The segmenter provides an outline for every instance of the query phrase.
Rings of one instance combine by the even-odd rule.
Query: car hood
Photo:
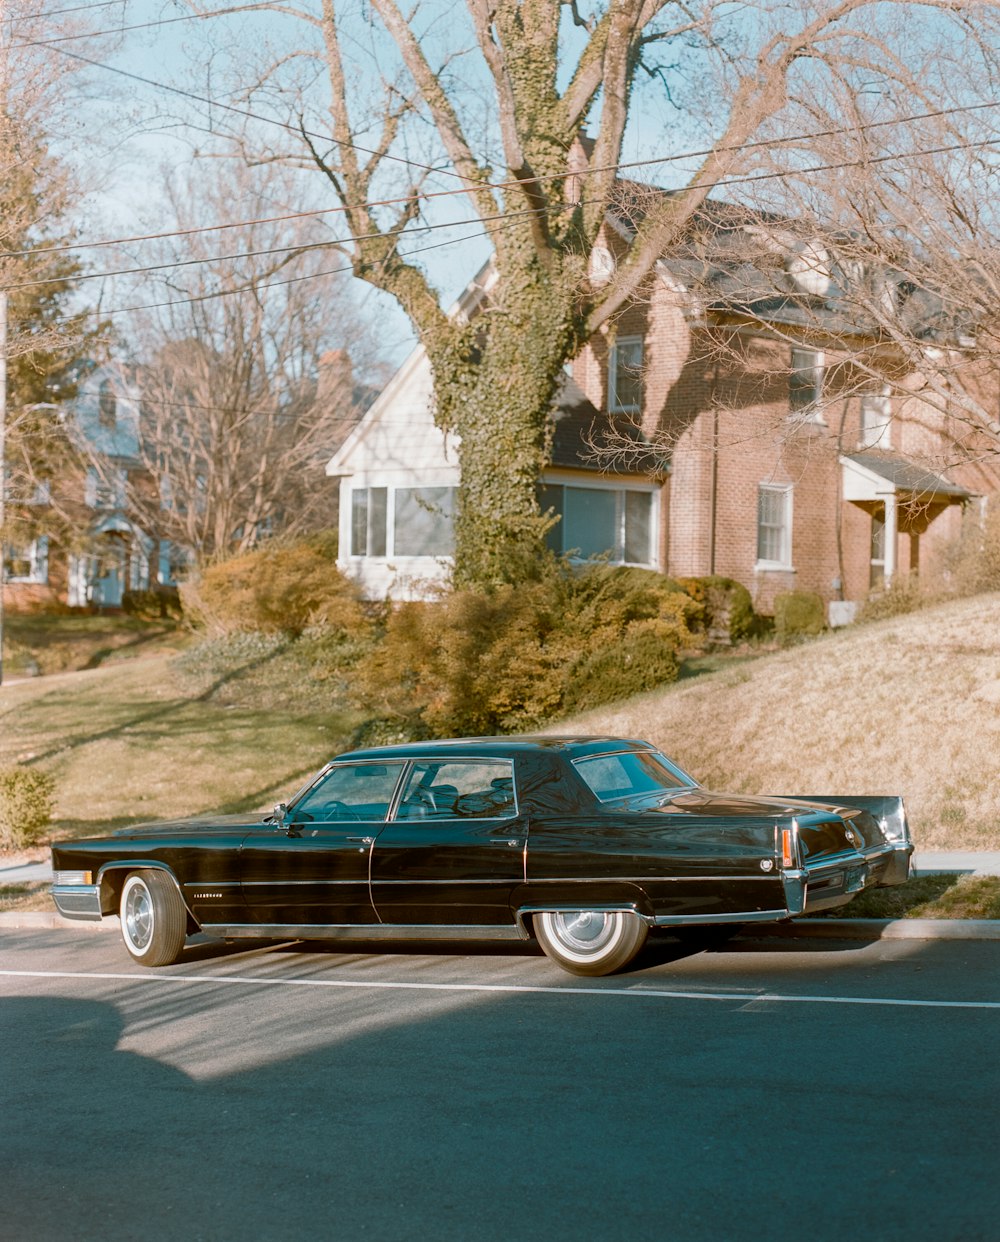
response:
[[[114,833],[114,837],[185,836],[195,832],[202,834],[208,833],[230,834],[241,829],[260,827],[264,820],[264,813],[258,812],[224,815],[214,814],[195,816],[173,820],[145,822],[117,829]]]

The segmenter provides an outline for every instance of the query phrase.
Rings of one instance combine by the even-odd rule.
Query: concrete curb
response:
[[[740,939],[799,939],[806,938],[862,940],[1000,940],[1000,920],[925,919],[916,918],[891,920],[863,919],[803,919],[781,924],[762,924],[745,928]],[[56,911],[0,912],[0,929],[37,930],[69,930],[89,932],[119,932],[120,922],[117,916],[107,916],[98,923],[63,919]],[[362,931],[357,940],[365,940]]]

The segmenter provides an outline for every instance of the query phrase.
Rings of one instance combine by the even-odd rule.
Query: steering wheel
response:
[[[321,820],[339,821],[346,820],[358,820],[359,816],[353,812],[348,805],[338,800],[331,800],[325,803],[320,804],[314,808],[315,818]]]

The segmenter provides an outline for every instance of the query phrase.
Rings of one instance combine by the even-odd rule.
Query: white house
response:
[[[453,516],[460,477],[457,436],[441,431],[434,423],[431,367],[423,348],[417,346],[325,468],[328,475],[341,478],[338,567],[358,583],[365,598],[426,599],[448,580],[453,550]],[[560,516],[548,535],[554,550],[584,559],[601,556],[613,562],[662,569],[661,502],[663,474],[650,453],[640,453],[628,472],[608,473],[588,460],[591,439],[599,440],[608,427],[608,416],[599,411],[567,374],[554,405],[551,461],[538,489],[541,507]]]

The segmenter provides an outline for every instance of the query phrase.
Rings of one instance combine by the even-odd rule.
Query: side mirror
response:
[[[284,818],[287,811],[287,803],[283,802],[279,802],[274,805],[271,818],[277,826],[283,826],[284,822]]]

